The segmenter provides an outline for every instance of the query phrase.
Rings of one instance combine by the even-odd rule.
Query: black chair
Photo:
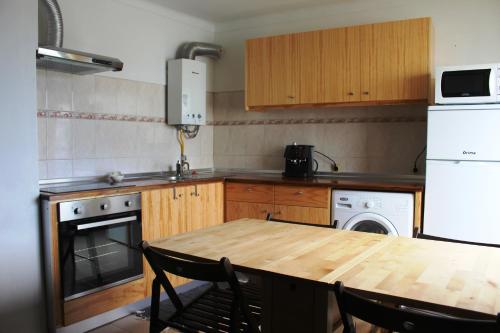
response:
[[[330,228],[334,228],[334,226],[330,225],[325,225],[308,223],[302,222],[290,221],[279,219],[273,218],[273,217],[272,213],[268,213],[266,217],[267,222],[268,221],[286,223],[301,225],[304,225],[317,227]]]
[[[496,320],[479,320],[473,319],[455,318],[415,312],[395,307],[390,307],[380,303],[375,300],[368,299],[346,290],[341,282],[337,281],[334,286],[334,290],[342,320],[344,326],[343,333],[356,333],[356,328],[353,320],[353,316],[364,321],[385,329],[398,332],[423,333],[443,332],[464,333],[476,332],[487,333],[496,333],[500,332],[500,312],[497,316]]]
[[[500,244],[494,244],[482,243],[465,241],[446,238],[419,233],[418,233],[416,237],[416,238],[423,239],[431,240],[448,242],[464,244],[473,245],[483,246],[500,248]]]
[[[143,241],[140,246],[155,275],[152,285],[151,314],[150,332],[159,332],[167,327],[173,328],[183,332],[227,332],[231,333],[240,332],[260,332],[259,326],[261,310],[260,295],[258,290],[246,290],[245,294],[239,283],[229,259],[222,257],[218,263],[208,263],[185,260],[161,253],[151,248],[147,242]],[[166,276],[164,271],[190,279],[212,282],[210,288],[188,304],[183,304],[172,285]],[[165,290],[176,310],[165,322],[159,318],[160,298],[160,285]],[[230,288],[221,288],[218,283],[228,282]]]

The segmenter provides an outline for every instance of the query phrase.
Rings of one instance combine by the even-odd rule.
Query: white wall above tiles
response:
[[[184,42],[195,41],[214,42],[214,27],[212,23],[167,9],[163,6],[157,5],[147,0],[84,0],[80,1],[70,0],[59,0],[64,20],[64,47],[120,58],[124,63],[124,70],[118,73],[108,72],[100,75],[160,84],[165,84],[167,60],[175,57],[176,50]],[[212,70],[213,66],[211,60],[202,59],[208,63],[207,86],[210,92],[212,88],[213,77]]]
[[[117,170],[127,173],[173,170],[180,154],[175,128],[165,123],[165,86],[163,85],[99,76],[79,76],[38,69],[37,74],[38,102],[38,142],[40,179],[98,176]],[[195,139],[187,140],[186,149],[188,160],[193,168],[213,168],[213,130],[211,126],[202,126],[199,135]],[[212,93],[207,93],[207,119],[212,121]]]
[[[216,42],[224,46],[226,52],[221,60],[216,63],[216,73],[215,92],[244,90],[244,41],[249,38],[336,27],[428,16],[432,17],[435,31],[435,52],[437,65],[500,62],[500,44],[498,40],[500,4],[499,0],[420,0],[416,1],[400,0],[349,0],[322,6],[313,6],[307,9],[284,11],[277,14],[256,16],[216,24]]]

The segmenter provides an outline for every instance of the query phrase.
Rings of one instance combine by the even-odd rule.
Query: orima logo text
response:
[[[476,152],[472,151],[465,151],[464,149],[463,154],[464,155],[476,155]]]

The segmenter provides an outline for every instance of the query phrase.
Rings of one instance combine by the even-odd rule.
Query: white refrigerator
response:
[[[425,198],[423,232],[430,235],[475,242],[500,244],[500,105],[483,105],[450,105],[428,107],[428,130]]]

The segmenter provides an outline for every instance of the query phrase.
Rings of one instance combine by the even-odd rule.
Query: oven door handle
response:
[[[106,220],[98,222],[89,223],[85,224],[77,225],[77,230],[82,230],[100,227],[110,225],[122,223],[127,222],[135,221],[137,220],[137,216],[129,216],[131,217],[126,217],[108,220]]]

